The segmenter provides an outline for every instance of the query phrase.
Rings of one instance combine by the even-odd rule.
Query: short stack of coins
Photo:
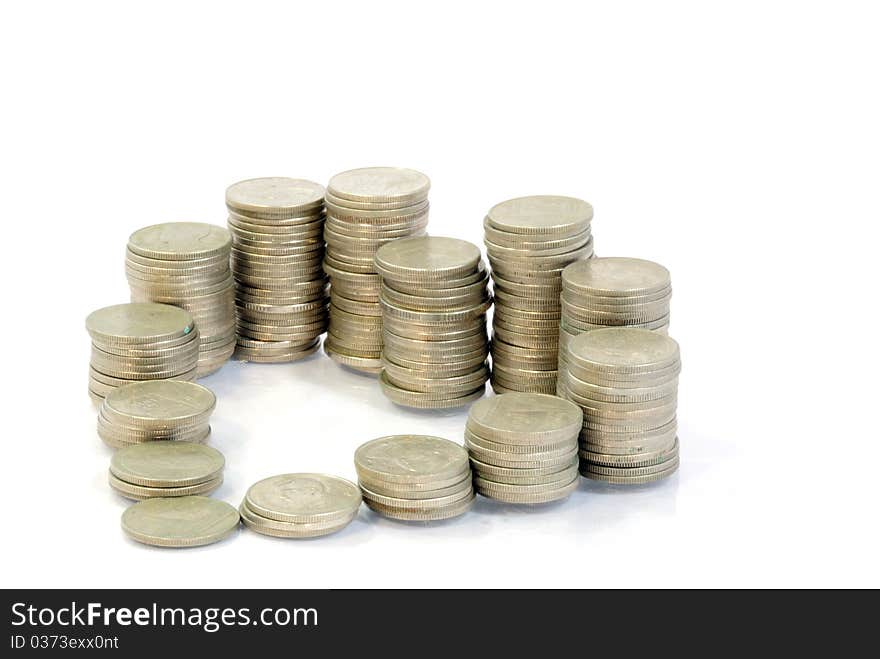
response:
[[[119,448],[134,444],[168,440],[198,443],[205,443],[210,435],[209,419],[216,405],[216,398],[213,392],[205,387],[191,382],[168,380],[155,380],[129,384],[111,391],[103,401],[99,409],[97,429],[99,435],[105,443],[114,448]]]
[[[357,516],[362,500],[358,486],[347,480],[338,477],[313,473],[295,473],[275,476],[260,481],[249,488],[239,510],[244,524],[250,529],[263,535],[285,538],[307,538],[327,535],[342,530]]]
[[[223,483],[224,456],[212,447],[186,442],[149,442],[128,446],[117,451],[112,455],[109,473],[109,483],[112,489],[126,498],[138,500],[162,497],[175,497],[210,494]]]
[[[593,209],[589,203],[575,198],[545,195],[510,199],[491,208],[484,220],[485,242],[492,272],[494,304],[492,347],[492,385],[496,392],[518,391],[550,394],[556,392],[558,354],[558,329],[561,315],[559,298],[561,271],[574,261],[591,258],[593,254],[591,227]]]
[[[588,478],[619,484],[640,484],[659,480],[677,471],[679,460],[676,413],[678,380],[681,367],[678,343],[666,335],[646,329],[625,327],[599,329],[579,334],[569,343],[567,397],[581,407],[585,415],[580,447],[580,472]]]
[[[226,190],[226,204],[229,212],[228,223],[233,239],[231,264],[236,287],[237,339],[236,358],[246,361],[269,363],[291,362],[312,354],[318,349],[321,335],[326,331],[328,314],[328,293],[327,280],[321,265],[324,252],[324,188],[319,184],[305,180],[280,177],[269,177],[246,180],[232,185]]]
[[[375,512],[394,519],[410,521],[425,521],[446,519],[463,514],[470,508],[475,498],[467,452],[462,446],[445,439],[421,435],[394,435],[373,440],[359,447],[355,454],[355,465],[365,504]]]
[[[101,308],[86,318],[86,327],[92,341],[89,377],[89,394],[97,404],[115,388],[134,382],[146,380],[191,380],[196,377],[199,349],[199,334],[190,313],[178,307],[156,303],[128,303]]]
[[[561,314],[559,341],[559,379],[556,393],[564,397],[566,380],[562,375],[566,368],[568,344],[574,337],[583,332],[605,327],[617,326],[638,327],[657,331],[664,334],[668,331],[672,290],[670,273],[664,266],[647,260],[622,257],[602,257],[569,265],[562,273]]]
[[[200,336],[197,378],[216,372],[231,356],[235,347],[235,313],[233,281],[229,265],[231,242],[230,234],[225,228],[209,224],[190,222],[174,222],[149,226],[135,232],[130,236],[126,253],[126,273],[131,293],[131,302],[154,302],[170,304],[184,308],[192,315]]]
[[[324,345],[325,352],[338,363],[366,373],[378,374],[381,369],[382,315],[379,303],[380,281],[372,259],[380,247],[399,238],[424,234],[429,214],[428,196],[430,182],[427,176],[411,169],[382,167],[353,169],[336,175],[328,183],[326,198],[327,218],[324,233],[327,245],[324,267],[331,280],[331,298],[329,332]]]
[[[433,409],[458,407],[482,396],[489,376],[486,314],[491,304],[487,286],[487,277],[478,247],[466,241],[444,237],[424,236],[398,240],[383,246],[376,253],[375,266],[381,277],[381,297],[383,336],[381,385],[386,396],[395,403],[414,408]]]
[[[567,497],[578,487],[578,438],[583,426],[583,415],[578,405],[554,396],[543,394],[511,392],[486,398],[471,406],[465,432],[465,443],[470,455],[475,490],[484,496],[508,503],[535,504],[557,501]]]

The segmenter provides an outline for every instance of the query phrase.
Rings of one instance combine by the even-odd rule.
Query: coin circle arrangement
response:
[[[561,272],[569,263],[593,257],[593,241],[591,231],[592,205],[579,199],[560,196],[531,196],[508,200],[491,208],[484,220],[485,243],[492,273],[494,304],[492,343],[492,387],[498,393],[514,391],[552,394],[556,391],[559,337]]]
[[[232,185],[226,190],[226,204],[229,212],[228,225],[232,235],[231,263],[235,284],[235,299],[237,319],[237,337],[236,359],[265,363],[292,362],[314,353],[327,326],[328,310],[327,280],[321,265],[324,252],[324,187],[308,180],[277,177],[245,180]]]
[[[381,278],[382,335],[383,339],[381,386],[386,396],[395,403],[410,407],[436,409],[458,407],[482,396],[489,376],[486,314],[492,302],[487,289],[487,277],[478,247],[468,242],[452,238],[425,236],[397,240],[381,247],[375,255],[375,266]]]
[[[184,496],[145,499],[127,508],[122,515],[122,529],[131,539],[144,544],[162,547],[192,547],[206,545],[221,541],[233,533],[239,527],[240,519],[238,511],[228,503],[202,496]]]
[[[305,538],[322,536],[337,532],[345,527],[357,516],[362,499],[359,487],[347,480],[333,476],[311,473],[297,473],[275,476],[262,480],[249,488],[239,510],[244,524],[253,531],[265,535],[284,538]]]
[[[109,473],[109,483],[112,489],[127,498],[138,500],[160,497],[174,497],[210,494],[222,484],[225,461],[223,455],[215,449],[208,446],[186,442],[149,442],[128,446],[117,451],[112,455]]]
[[[474,495],[467,452],[462,446],[442,438],[420,435],[396,435],[376,439],[361,445],[355,452],[355,465],[364,501],[369,508],[386,517],[407,521],[423,521],[447,519],[463,514],[472,506]]]
[[[191,314],[199,333],[199,351],[196,377],[202,377],[217,371],[231,356],[235,347],[235,319],[234,286],[229,264],[231,241],[229,232],[224,228],[209,224],[190,222],[174,222],[149,226],[132,233],[127,246],[125,266],[132,302],[153,302],[170,304],[184,308]]]
[[[191,380],[196,376],[199,353],[199,333],[189,312],[174,306],[155,303],[130,303],[105,307],[93,312],[86,318],[86,327],[92,342],[89,376],[89,394],[97,404],[115,388],[137,381],[166,379]]]
[[[568,496],[578,487],[578,438],[583,425],[583,414],[576,404],[551,395],[511,392],[479,400],[471,407],[465,429],[465,441],[474,475],[474,488],[480,494],[506,503],[537,504],[560,500]]]
[[[579,405],[585,414],[580,446],[580,472],[588,478],[618,484],[640,484],[659,480],[675,472],[679,463],[676,412],[678,378],[681,367],[678,344],[671,338],[648,329],[623,327],[598,329],[578,335],[569,343],[568,398]]]
[[[379,248],[402,237],[423,235],[427,226],[429,209],[428,198],[430,182],[427,176],[411,169],[384,167],[373,167],[347,171],[334,176],[328,183],[326,197],[327,219],[324,231],[327,246],[324,267],[331,280],[329,329],[324,344],[325,352],[338,363],[366,373],[377,374],[381,371],[382,327],[382,312],[379,304],[380,280],[372,259]]]
[[[666,334],[669,325],[671,293],[671,279],[669,271],[659,264],[642,259],[621,257],[602,257],[570,264],[562,273],[561,316],[559,339],[559,370],[561,375],[565,370],[567,361],[567,348],[573,338],[584,331],[616,326],[640,327]],[[565,396],[566,378],[560,376],[557,386],[557,394]]]

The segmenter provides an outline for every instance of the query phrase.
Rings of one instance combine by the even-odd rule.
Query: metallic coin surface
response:
[[[328,193],[341,200],[368,203],[386,203],[390,202],[411,203],[425,199],[430,188],[430,180],[424,174],[411,169],[388,167],[369,167],[346,171],[332,177],[327,187]]]
[[[205,545],[217,542],[227,537],[238,527],[240,519],[238,511],[227,503],[201,496],[188,496],[175,498],[158,498],[148,499],[130,507],[122,513],[122,530],[134,540],[146,544],[164,547],[189,547]]]
[[[184,261],[207,258],[227,253],[231,245],[231,237],[228,230],[222,227],[210,224],[193,222],[174,222],[153,225],[141,229],[130,235],[128,249],[135,254],[152,259],[161,259],[171,261]]]
[[[318,208],[323,202],[325,190],[322,185],[307,180],[282,177],[266,177],[246,180],[231,185],[226,191],[226,205],[246,214],[261,214],[276,215],[293,214],[300,210]]]
[[[476,269],[481,259],[480,250],[473,244],[463,240],[438,236],[423,236],[399,239],[382,246],[375,254],[375,265],[380,275],[392,280],[414,281],[450,279],[468,275]]]
[[[399,483],[430,482],[438,481],[455,476],[468,469],[468,458],[466,450],[460,445],[439,437],[420,435],[395,435],[375,439],[360,446],[355,453],[355,465],[359,475],[382,481]]]
[[[189,334],[194,326],[191,315],[185,310],[170,305],[153,303],[129,303],[105,307],[90,314],[86,320],[86,328],[94,341],[109,344],[139,344],[176,339]]]
[[[338,477],[312,473],[295,473],[275,476],[262,480],[250,487],[245,497],[246,506],[253,512],[264,517],[280,521],[299,523],[324,522],[352,517],[360,506],[361,496],[359,488],[349,481]]]
[[[130,484],[158,488],[181,487],[203,483],[217,478],[222,473],[225,463],[223,455],[215,449],[208,446],[184,442],[150,442],[124,448],[116,452],[111,459],[110,472],[117,478]]]
[[[601,296],[616,297],[649,295],[660,290],[670,288],[670,273],[665,267],[653,262],[640,259],[621,257],[602,257],[578,262],[568,266],[562,275],[563,286],[569,289]]]
[[[574,437],[579,432],[583,422],[583,413],[574,403],[552,396],[528,393],[512,393],[489,397],[479,401],[471,407],[468,418],[468,426],[474,432],[487,439],[503,443],[518,444],[551,443]]]
[[[580,232],[592,220],[593,210],[591,205],[579,199],[561,196],[541,195],[512,199],[498,204],[490,209],[487,216],[488,224],[498,230],[516,234],[562,236]]]

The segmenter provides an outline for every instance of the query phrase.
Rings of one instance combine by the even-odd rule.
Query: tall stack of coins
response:
[[[364,372],[377,374],[381,371],[382,315],[379,304],[380,282],[373,263],[374,254],[383,245],[402,237],[423,235],[428,222],[430,181],[424,174],[410,169],[383,167],[373,167],[351,170],[338,174],[329,181],[326,198],[327,218],[324,233],[327,245],[324,267],[332,282],[329,332],[324,345],[327,354],[339,363]]]
[[[509,503],[536,504],[560,500],[570,495],[578,487],[578,438],[583,425],[583,414],[576,404],[551,395],[513,392],[490,397],[479,401],[471,407],[465,430],[465,444],[469,452],[476,491],[485,496]]]
[[[659,480],[675,472],[679,463],[676,412],[678,377],[681,367],[678,343],[667,336],[647,329],[623,327],[598,329],[580,334],[569,343],[568,397],[583,408],[584,420],[580,450],[580,472],[588,478],[622,484],[639,484]]]
[[[130,236],[126,253],[126,273],[130,288],[132,302],[157,302],[179,306],[190,312],[199,331],[200,338],[197,377],[205,376],[218,370],[231,356],[235,347],[235,314],[233,281],[229,265],[231,242],[230,234],[225,228],[203,223],[187,222],[175,222],[149,226],[135,232]]]
[[[138,500],[159,497],[174,497],[210,494],[222,484],[225,459],[219,451],[208,446],[184,442],[151,442],[124,447],[113,454],[109,471],[109,483],[112,489],[127,498]]]
[[[98,403],[115,388],[137,381],[167,379],[192,380],[196,375],[199,352],[199,333],[189,312],[174,306],[155,303],[131,303],[104,307],[87,316],[86,327],[92,339],[89,385],[89,392],[94,401]]]
[[[99,435],[105,443],[114,448],[149,442],[167,440],[199,443],[206,442],[210,435],[209,419],[216,405],[216,398],[212,391],[200,385],[190,382],[167,380],[154,380],[129,384],[115,389],[108,394],[99,408],[97,429]]]
[[[358,486],[345,479],[322,474],[306,473],[277,475],[260,481],[248,490],[240,508],[240,514],[245,525],[252,530],[263,535],[286,538],[303,538],[324,536],[344,529],[357,516],[362,499]]]
[[[517,391],[551,394],[556,391],[558,352],[558,328],[561,314],[559,297],[561,272],[570,263],[593,256],[591,228],[593,210],[590,204],[579,199],[560,196],[532,196],[508,200],[491,208],[484,220],[485,242],[492,271],[494,302],[492,349],[492,385],[496,392]]]
[[[382,336],[383,340],[381,385],[386,395],[395,403],[411,407],[435,409],[457,407],[482,396],[489,373],[487,362],[488,350],[485,315],[491,303],[479,248],[468,242],[452,238],[425,236],[398,240],[382,246],[375,255],[375,267],[381,277]]]
[[[567,360],[566,349],[572,338],[585,331],[612,326],[640,327],[666,333],[669,325],[671,293],[672,295],[670,272],[662,265],[646,260],[622,257],[603,257],[571,264],[562,272],[562,280],[559,364],[560,375],[565,369]],[[562,377],[558,380],[557,393],[564,396],[566,379]]]
[[[364,500],[368,507],[380,514],[394,519],[415,521],[441,520],[461,515],[471,507],[474,497],[467,451],[463,447],[448,440],[436,437],[419,435],[397,435],[375,439],[359,447],[355,454],[355,465]]]
[[[295,361],[316,351],[327,326],[327,281],[321,266],[324,250],[323,234],[324,220],[324,187],[311,181],[279,177],[248,179],[232,185],[226,190],[226,204],[229,212],[228,223],[233,238],[232,268],[236,286],[237,336],[236,357],[246,361],[269,363]]]

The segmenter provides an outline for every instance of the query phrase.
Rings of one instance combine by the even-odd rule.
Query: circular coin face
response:
[[[135,253],[157,259],[165,259],[169,260],[205,258],[228,250],[231,245],[231,235],[226,228],[206,223],[186,222],[175,222],[152,225],[141,229],[133,233],[129,239],[129,249]]]
[[[380,273],[389,278],[414,279],[439,278],[462,276],[475,270],[480,262],[481,256],[479,247],[461,239],[433,236],[421,236],[395,240],[380,247],[375,256],[375,264]]]
[[[602,257],[578,261],[567,266],[562,273],[563,286],[567,289],[580,291],[599,296],[618,297],[641,296],[668,288],[672,282],[669,271],[661,265],[647,260],[624,257]]]
[[[245,180],[231,185],[226,191],[226,206],[245,212],[274,214],[291,213],[301,209],[305,210],[320,205],[323,201],[325,191],[323,186],[312,181],[282,177],[267,177]]]
[[[470,409],[468,424],[474,431],[478,431],[488,439],[503,442],[553,441],[570,437],[577,437],[583,422],[583,412],[577,405],[570,401],[544,394],[524,393],[506,393],[477,401]]]
[[[496,229],[516,234],[546,235],[561,236],[583,231],[586,225],[592,220],[593,210],[590,204],[582,200],[564,196],[541,195],[517,198],[502,202],[491,208],[487,216],[488,223]]]
[[[174,306],[155,303],[127,303],[102,308],[90,314],[86,320],[86,328],[94,340],[111,342],[128,343],[169,340],[189,334],[193,329],[193,319],[189,312]]]
[[[440,480],[464,472],[469,468],[467,451],[461,446],[451,441],[439,437],[420,435],[395,435],[375,439],[359,447],[355,454],[355,463],[357,470],[378,479],[391,482],[411,482]]]
[[[679,347],[677,342],[669,337],[647,329],[619,327],[598,329],[582,333],[570,341],[568,348],[568,358],[573,361],[577,361],[595,370],[604,370],[635,373],[648,372],[669,366],[679,359]]]
[[[417,201],[427,196],[430,186],[430,180],[422,173],[411,169],[387,167],[370,167],[346,171],[333,176],[328,185],[328,191],[336,197],[358,202],[388,202],[410,200]]]
[[[355,514],[361,503],[361,494],[359,488],[349,481],[338,477],[314,473],[295,473],[275,476],[259,481],[248,490],[245,499],[248,509],[260,516],[281,521],[307,523],[347,518]]]
[[[154,420],[184,425],[190,419],[201,417],[215,408],[216,398],[213,392],[205,387],[192,382],[170,380],[139,381],[117,388],[107,396],[104,404],[120,415],[135,421],[143,421],[145,425]]]
[[[166,547],[189,547],[205,545],[220,541],[233,532],[239,525],[240,517],[237,510],[225,502],[201,496],[187,496],[172,498],[153,498],[138,503],[125,510],[122,516],[122,530],[133,539],[144,544]]]
[[[121,480],[134,485],[162,488],[173,487],[182,487],[206,482],[218,477],[224,468],[225,461],[223,455],[215,449],[205,445],[186,442],[156,441],[128,446],[117,451],[112,457],[110,468],[112,474]]]

